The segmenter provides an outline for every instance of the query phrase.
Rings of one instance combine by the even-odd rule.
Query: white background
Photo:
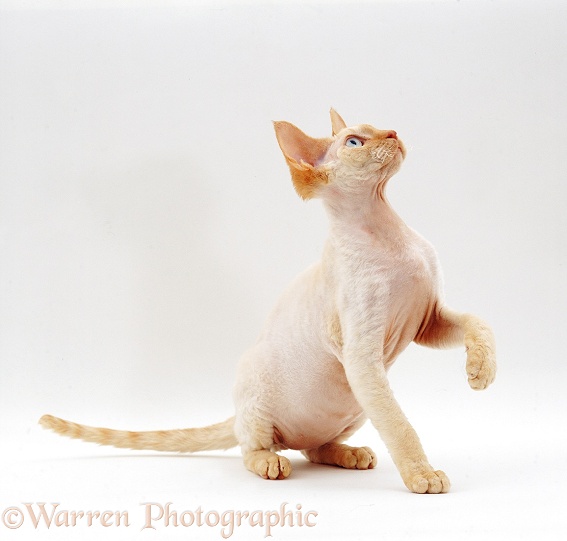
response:
[[[61,2],[0,2],[0,418],[1,448],[0,511],[23,502],[59,502],[67,510],[128,510],[132,527],[33,528],[29,520],[18,530],[0,532],[1,538],[50,539],[220,539],[220,527],[144,529],[141,502],[172,502],[177,510],[271,510],[285,501],[318,511],[317,526],[275,529],[274,539],[557,539],[565,533],[566,367],[562,341],[566,328],[566,82],[565,3],[464,1],[286,2]],[[440,352],[410,346],[391,371],[391,382],[400,403],[420,435],[432,464],[447,471],[454,489],[444,497],[408,494],[377,434],[367,426],[352,441],[374,447],[380,457],[377,471],[354,472],[312,465],[291,451],[295,473],[286,482],[266,482],[245,471],[236,451],[188,457],[119,451],[59,438],[38,428],[37,419],[46,412],[89,424],[139,430],[205,425],[232,416],[231,389],[237,357],[254,339],[283,286],[320,254],[326,233],[326,218],[318,201],[302,202],[294,193],[270,120],[289,120],[314,137],[330,134],[329,107],[334,106],[349,124],[366,123],[397,131],[410,150],[405,165],[389,186],[389,199],[402,217],[435,244],[444,267],[448,304],[478,314],[494,325],[500,366],[496,383],[487,392],[475,393],[467,387],[462,349]],[[264,530],[242,526],[233,539],[263,539]]]

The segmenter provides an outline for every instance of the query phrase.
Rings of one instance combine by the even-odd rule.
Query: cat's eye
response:
[[[347,147],[362,147],[365,143],[360,139],[356,137],[350,137],[346,140],[345,145]]]

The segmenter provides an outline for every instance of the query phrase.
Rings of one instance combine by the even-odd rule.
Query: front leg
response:
[[[486,323],[476,316],[470,314],[458,313],[446,307],[442,307],[436,310],[422,332],[415,339],[416,343],[426,346],[440,348],[449,347],[460,344],[464,344],[466,348],[467,358],[466,368],[469,385],[475,390],[483,390],[495,380],[496,370],[495,342],[492,330]]]
[[[381,360],[370,359],[364,355],[358,357],[354,351],[353,354],[345,356],[344,366],[348,381],[356,398],[384,441],[403,480],[408,489],[417,493],[441,493],[448,492],[451,483],[443,471],[435,471],[429,463],[416,433],[403,413],[393,395],[388,382],[385,369]]]

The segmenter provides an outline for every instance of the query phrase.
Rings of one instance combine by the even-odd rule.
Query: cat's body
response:
[[[408,228],[405,233],[413,242],[387,248],[369,234],[362,234],[357,245],[330,240],[324,251],[323,261],[301,274],[286,291],[270,316],[257,344],[241,358],[235,394],[237,409],[252,401],[266,414],[277,431],[277,440],[284,448],[313,449],[339,437],[349,428],[367,420],[349,384],[344,369],[343,341],[348,319],[357,319],[357,332],[364,334],[369,347],[382,350],[373,353],[373,358],[382,357],[381,361],[387,370],[434,313],[440,287],[439,273],[433,247]],[[262,379],[261,387],[255,384],[255,379]],[[290,410],[289,404],[301,405]]]
[[[267,322],[256,344],[241,357],[234,394],[236,410],[235,417],[211,427],[173,431],[130,432],[91,428],[44,415],[41,424],[68,436],[126,448],[189,451],[241,446],[247,468],[268,479],[286,478],[292,470],[288,460],[274,452],[286,448],[299,449],[310,461],[361,469],[373,468],[377,462],[370,448],[354,448],[341,444],[369,418],[385,441],[407,487],[414,492],[447,492],[450,486],[446,475],[430,467],[417,436],[395,400],[385,377],[388,368],[411,341],[437,348],[465,343],[467,350],[467,371],[471,387],[482,390],[493,381],[495,373],[494,341],[490,327],[474,316],[453,312],[444,305],[439,264],[433,247],[399,218],[383,195],[386,182],[399,168],[407,152],[395,132],[377,130],[366,124],[349,128],[335,111],[331,111],[333,138],[313,140],[289,123],[275,122],[277,139],[288,163],[296,190],[303,198],[321,197],[330,218],[330,233],[321,262],[302,273],[283,294]]]

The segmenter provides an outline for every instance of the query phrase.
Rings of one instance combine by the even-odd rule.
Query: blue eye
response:
[[[346,140],[345,145],[347,147],[362,147],[365,143],[360,139],[356,137],[350,137]]]

